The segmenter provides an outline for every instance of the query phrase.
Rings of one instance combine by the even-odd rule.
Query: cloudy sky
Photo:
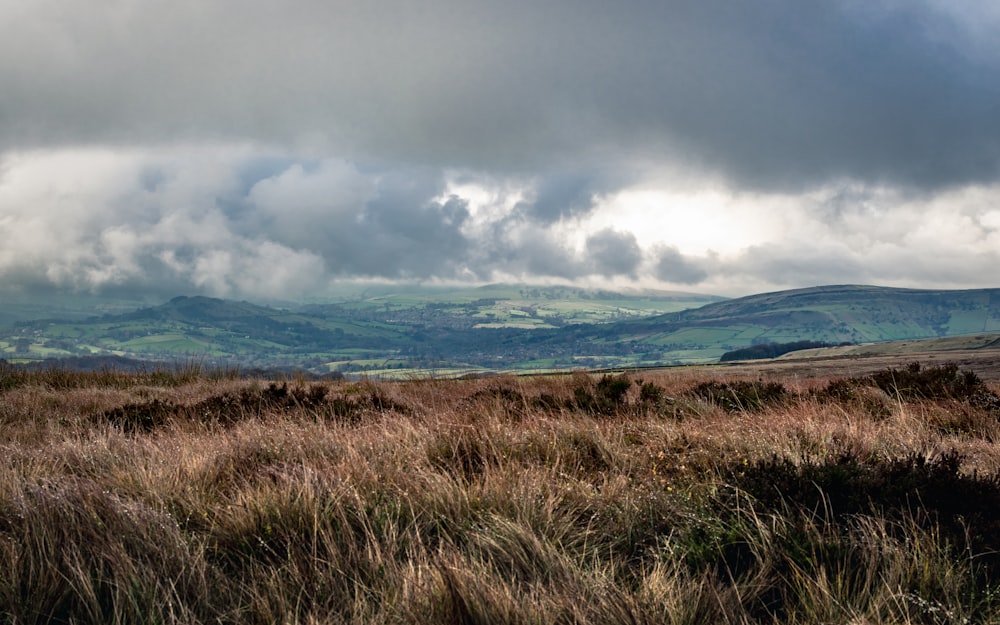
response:
[[[835,282],[949,288],[1000,286],[1000,4],[970,0],[758,0],[545,0],[290,0],[0,0],[0,288],[7,291],[210,295],[255,298],[291,298],[325,293],[340,281],[362,279],[438,283],[510,280],[652,287],[733,295]]]

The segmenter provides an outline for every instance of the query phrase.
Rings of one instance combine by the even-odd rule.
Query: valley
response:
[[[846,355],[890,342],[1000,333],[1000,289],[941,291],[859,286],[818,287],[729,299],[697,294],[649,291],[616,292],[566,287],[497,284],[474,288],[355,286],[326,301],[261,304],[204,297],[176,297],[164,303],[81,318],[79,309],[61,319],[55,307],[50,316],[36,309],[34,319],[15,321],[0,329],[0,358],[25,365],[55,358],[115,357],[158,363],[197,362],[210,366],[270,370],[300,370],[315,374],[399,378],[509,372],[528,373],[580,369],[637,368],[714,362],[731,350],[762,344],[808,341],[851,346],[827,349],[833,355]]]

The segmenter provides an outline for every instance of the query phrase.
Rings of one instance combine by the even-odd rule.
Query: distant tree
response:
[[[747,347],[726,352],[720,358],[720,362],[775,358],[790,352],[808,349],[846,345],[851,343],[832,343],[812,341],[799,341],[787,343],[771,343],[754,345]]]

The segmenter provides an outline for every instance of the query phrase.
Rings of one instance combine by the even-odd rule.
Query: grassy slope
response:
[[[607,321],[619,318],[652,315],[683,310],[722,300],[717,296],[654,290],[629,290],[617,292],[561,286],[538,286],[515,284],[493,284],[474,288],[374,286],[361,290],[352,290],[333,302],[356,311],[402,311],[425,306],[434,306],[447,313],[475,318],[486,327],[497,326],[531,329],[555,327],[544,322],[558,319],[560,323],[590,323]]]
[[[652,318],[631,324],[630,338],[666,346],[703,346],[707,354],[748,345],[755,341],[779,343],[806,340],[833,342],[857,342],[890,341],[972,333],[1000,332],[1000,290],[934,291],[858,286],[841,286],[795,290],[751,296],[708,305],[697,309]]]
[[[373,372],[404,375],[434,370],[471,371],[498,369],[534,370],[560,368],[645,366],[713,361],[727,351],[759,342],[821,341],[837,343],[903,340],[1000,331],[1000,290],[932,291],[851,286],[826,287],[757,295],[645,318],[608,323],[596,322],[704,303],[704,299],[684,294],[645,293],[617,294],[560,287],[491,286],[474,289],[428,290],[381,286],[358,292],[333,305],[316,304],[297,312],[204,298],[181,298],[159,307],[88,323],[34,324],[26,334],[2,337],[5,357],[17,357],[17,339],[28,340],[29,356],[58,355],[83,350],[158,357],[204,355],[252,362],[255,366],[306,365],[315,368],[366,367]],[[532,333],[513,331],[533,327]]]
[[[961,350],[1000,349],[1000,334],[968,334],[953,337],[896,341],[800,350],[788,353],[778,358],[782,360],[794,360],[816,358],[853,358],[886,355],[895,355],[902,356],[935,352],[947,352]]]
[[[262,383],[200,377],[195,370],[129,376],[118,374],[23,373],[0,369],[3,461],[0,465],[0,618],[6,622],[317,623],[987,623],[1000,619],[996,548],[1000,545],[998,420],[985,409],[956,399],[896,401],[880,391],[858,387],[856,395],[823,396],[826,380],[792,384],[754,411],[732,412],[691,392],[701,384],[737,383],[683,370],[644,374],[643,385],[601,381],[582,375],[546,378],[268,387]],[[760,369],[749,374],[745,407],[764,396]]]
[[[202,297],[176,298],[166,304],[85,321],[38,322],[10,332],[0,347],[0,358],[64,356],[83,351],[156,358],[204,356],[240,360],[252,358],[257,366],[296,365],[308,358],[332,363],[357,363],[358,349],[366,358],[393,359],[405,348],[426,349],[414,335],[427,325],[457,323],[468,327],[530,329],[577,323],[591,323],[672,311],[719,300],[711,296],[655,291],[618,293],[565,287],[532,287],[521,285],[495,285],[465,289],[392,286],[357,286],[345,289],[343,298],[331,306],[314,302],[298,311]],[[27,338],[29,351],[20,356],[15,349],[16,338]],[[429,307],[435,316],[429,319],[412,313]],[[459,363],[464,370],[477,368]]]

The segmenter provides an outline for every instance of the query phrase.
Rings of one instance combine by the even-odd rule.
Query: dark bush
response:
[[[780,512],[789,507],[803,510],[813,516],[831,516],[843,523],[853,515],[874,513],[892,520],[915,519],[929,529],[937,529],[948,542],[965,552],[974,554],[995,573],[1000,573],[1000,478],[996,475],[966,475],[961,472],[962,457],[957,451],[950,451],[929,459],[916,453],[890,460],[864,459],[846,451],[817,462],[796,463],[777,456],[747,465],[735,464],[724,471],[724,480],[751,495],[762,511]],[[734,505],[723,498],[722,505]]]
[[[819,399],[843,402],[870,402],[871,397],[864,389],[877,388],[893,399],[904,401],[927,400],[949,400],[963,402],[973,407],[1000,415],[1000,396],[990,390],[977,374],[971,371],[960,371],[958,365],[950,363],[923,368],[918,362],[912,362],[902,369],[890,368],[865,376],[834,380],[817,394]]]
[[[639,403],[646,405],[657,405],[666,399],[665,392],[663,388],[653,383],[639,380],[637,383],[640,389],[639,394]]]
[[[477,391],[463,400],[462,404],[468,406],[480,405],[484,403],[500,406],[509,417],[520,419],[525,415],[527,404],[523,395],[516,390],[501,385]]]
[[[245,389],[237,394],[226,393],[210,397],[186,409],[188,416],[205,423],[231,424],[247,418],[256,418],[269,411],[286,411],[297,408],[309,410],[316,410],[324,404],[328,389],[325,385],[317,385],[306,387],[288,387],[287,383],[277,384],[271,383],[264,389]]]
[[[723,382],[711,381],[700,383],[689,392],[690,395],[715,404],[729,412],[758,411],[767,406],[778,404],[787,398],[788,392],[782,384],[775,382],[758,381],[741,381]]]
[[[905,400],[930,399],[947,399],[970,400],[986,388],[979,376],[972,371],[960,371],[956,364],[948,363],[923,369],[919,362],[913,362],[900,369],[891,368],[866,376],[870,383],[895,397]]]
[[[177,411],[177,407],[169,403],[155,398],[153,401],[142,403],[131,403],[104,412],[101,416],[107,422],[127,433],[136,433],[149,432],[166,424]]]
[[[565,403],[553,395],[548,393],[542,393],[535,397],[531,398],[530,403],[532,408],[538,409],[547,412],[558,412],[565,407]]]
[[[401,414],[409,414],[409,408],[396,402],[377,391],[372,391],[366,395],[358,398],[354,398],[349,396],[337,397],[327,400],[326,413],[319,412],[334,421],[350,424],[360,423],[366,416],[389,411]]]
[[[719,362],[725,362],[741,360],[751,360],[775,358],[794,351],[837,346],[842,345],[850,345],[850,343],[832,343],[805,340],[787,343],[769,343],[754,345],[724,353],[720,358]]]
[[[891,397],[862,378],[847,378],[833,380],[825,387],[817,392],[815,396],[820,402],[837,404],[844,408],[867,414],[876,419],[886,418],[892,414],[893,401]]]
[[[574,390],[574,408],[591,414],[608,416],[620,413],[627,405],[626,394],[632,383],[624,373],[616,376],[605,374],[592,388],[588,386],[577,386]]]
[[[406,415],[410,412],[409,408],[396,402],[375,390],[358,397],[348,396],[328,397],[329,390],[326,386],[290,387],[285,383],[279,385],[272,383],[264,389],[245,389],[237,393],[225,393],[213,396],[189,406],[175,405],[157,400],[142,404],[131,404],[104,412],[101,417],[128,432],[148,432],[164,425],[174,416],[210,425],[231,425],[247,419],[260,418],[266,415],[301,410],[311,413],[313,418],[352,424],[360,423],[365,416],[390,411]]]

